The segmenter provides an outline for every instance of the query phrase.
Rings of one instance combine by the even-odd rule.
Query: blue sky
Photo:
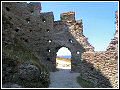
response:
[[[75,13],[76,20],[78,20],[82,19],[83,21],[83,32],[86,37],[87,37],[89,42],[95,47],[95,51],[102,51],[106,50],[106,49],[109,44],[111,40],[114,36],[115,30],[115,11],[118,10],[118,2],[41,2],[42,10],[42,12],[48,12],[52,11],[53,12],[55,21],[58,20],[60,20],[60,14],[66,12],[70,11],[74,11]]]
[[[62,47],[62,49],[61,47],[57,53],[57,56],[71,56],[71,53],[68,48],[64,47]]]

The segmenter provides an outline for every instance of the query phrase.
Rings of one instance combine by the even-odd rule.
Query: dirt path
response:
[[[55,72],[51,72],[50,75],[51,84],[50,84],[49,88],[81,88],[81,86],[77,83],[76,78],[78,75],[79,77],[79,73],[70,73],[70,69],[62,69],[60,70]]]

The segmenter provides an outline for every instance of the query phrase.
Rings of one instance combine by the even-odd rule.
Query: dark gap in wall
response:
[[[28,39],[25,39],[25,42],[28,42]]]
[[[31,10],[30,12],[33,13],[35,11]]]
[[[11,20],[12,19],[9,15],[9,20]]]
[[[11,11],[10,10],[7,6],[6,9],[7,11]]]
[[[17,32],[20,30],[17,28],[14,30]]]
[[[94,67],[91,67],[92,72],[94,69]]]
[[[50,58],[47,58],[47,61],[50,61]]]
[[[49,49],[47,49],[47,52],[51,52],[51,50]]]
[[[45,31],[50,32],[50,30],[48,29]]]
[[[43,28],[40,28],[40,32],[42,29]]]
[[[53,40],[48,40],[49,43],[53,42],[51,41]]]
[[[41,21],[46,22],[46,19],[44,18],[41,19],[43,20]]]
[[[69,39],[69,42],[72,43],[73,43],[73,40]]]
[[[4,42],[5,46],[9,44],[5,42],[5,44]]]
[[[30,17],[26,18],[26,20],[29,24],[30,21],[30,18],[28,18]]]

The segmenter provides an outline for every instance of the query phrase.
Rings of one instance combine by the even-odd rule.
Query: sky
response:
[[[115,32],[115,11],[119,11],[118,8],[118,2],[112,1],[107,2],[103,1],[99,2],[79,2],[81,1],[73,2],[74,1],[70,2],[71,1],[64,2],[46,1],[48,2],[44,1],[46,2],[41,1],[42,11],[40,12],[53,12],[55,21],[60,20],[60,14],[66,12],[72,11],[75,12],[75,19],[78,20],[82,19],[83,23],[83,34],[87,37],[89,42],[95,49],[95,51],[105,51],[109,44],[111,40],[114,36]],[[58,55],[60,55],[65,54],[69,51],[64,48],[61,49],[63,50],[59,50]],[[64,51],[68,51],[66,52]],[[69,54],[70,56],[70,53]]]
[[[41,12],[53,12],[55,21],[60,20],[60,14],[65,12],[74,11],[75,13],[75,19],[78,20],[82,19],[83,23],[83,34],[87,37],[90,44],[95,47],[95,51],[105,51],[111,40],[114,36],[115,30],[115,11],[119,10],[118,9],[118,2],[114,2],[116,1],[112,2],[41,2],[42,10]]]
[[[62,49],[61,47],[57,53],[57,56],[71,56],[71,53],[68,48],[64,47],[62,47]]]

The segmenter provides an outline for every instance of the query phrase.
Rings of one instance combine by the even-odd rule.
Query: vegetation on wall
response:
[[[77,82],[82,86],[80,87],[87,88],[94,88],[94,84],[91,82],[84,79],[79,76],[77,78]]]
[[[48,87],[50,82],[49,77],[49,72],[46,68],[40,61],[28,48],[23,45],[25,44],[21,44],[23,43],[18,40],[19,39],[14,38],[14,43],[8,44],[7,45],[2,47],[3,54],[4,56],[3,60],[2,64],[3,62],[2,68],[3,66],[3,83],[9,82],[16,83],[22,86],[23,87],[31,88],[35,88]],[[20,78],[19,77],[18,73],[19,69],[18,67],[22,64],[26,62],[29,62],[30,64],[35,66],[39,69],[40,73],[40,77],[36,80],[29,81],[25,80],[23,80]],[[6,65],[11,68],[12,68],[11,70],[12,72],[8,74],[5,73],[9,73],[5,70],[8,68],[4,65]],[[5,75],[8,75],[12,77],[8,77],[9,79],[8,81],[7,76]]]

